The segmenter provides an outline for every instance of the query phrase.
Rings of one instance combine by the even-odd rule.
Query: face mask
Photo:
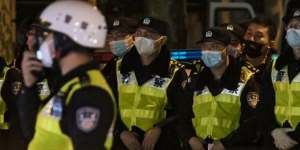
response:
[[[245,41],[245,51],[246,55],[250,57],[251,58],[256,58],[262,55],[262,49],[264,45],[262,44],[251,41]]]
[[[299,30],[295,29],[288,29],[287,31],[286,38],[289,45],[290,46],[294,49],[300,48],[300,30],[298,29]]]
[[[228,55],[229,55],[235,58],[239,57],[240,53],[239,55],[239,50],[237,48],[230,46],[228,48]]]
[[[216,51],[216,50],[214,51],[203,51],[202,54],[201,58],[204,63],[207,67],[211,68],[215,66],[221,62],[222,58],[222,52],[220,51]]]
[[[54,47],[53,39],[52,37],[48,37],[41,45],[38,51],[37,52],[37,58],[41,61],[45,68],[46,67],[51,68],[53,65],[53,59],[51,55],[50,51],[54,49],[53,45]]]
[[[132,45],[131,41],[132,43],[132,41],[129,40],[131,39],[124,39],[126,40],[112,41],[109,43],[111,48],[111,51],[115,56],[122,57],[131,49]]]
[[[155,41],[156,40],[154,40],[143,37],[136,37],[135,40],[134,44],[139,54],[145,56],[150,56],[156,52],[158,50],[155,47],[155,45],[156,41],[161,40],[159,39]]]

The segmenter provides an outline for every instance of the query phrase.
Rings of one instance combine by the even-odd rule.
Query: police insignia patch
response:
[[[250,107],[255,109],[257,105],[260,100],[259,99],[259,94],[256,92],[249,92],[247,95],[247,102]]]
[[[148,25],[152,22],[151,21],[150,18],[146,18],[143,20],[143,24]]]
[[[11,88],[11,92],[14,94],[12,95],[16,95],[21,91],[22,83],[17,81],[15,82],[13,82]]]
[[[276,78],[276,81],[282,81],[285,74],[285,72],[283,71],[278,71]]]
[[[154,84],[155,87],[162,87],[163,83],[164,85],[165,79],[157,77],[155,77]]]
[[[98,121],[100,117],[100,110],[92,107],[80,107],[76,112],[76,123],[78,128],[82,131],[87,133],[93,130],[97,127]]]
[[[205,35],[206,38],[211,38],[213,35],[212,31],[207,31]]]

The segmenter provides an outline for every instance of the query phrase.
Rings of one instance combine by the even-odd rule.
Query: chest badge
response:
[[[259,101],[260,101],[259,98],[259,94],[256,92],[249,92],[247,95],[247,102],[250,107],[254,109],[256,108]]]
[[[128,73],[124,74],[123,73],[121,79],[123,84],[128,84],[130,80],[130,74]]]
[[[276,81],[282,81],[285,74],[285,72],[280,70],[280,72],[279,70],[276,77]]]
[[[155,77],[154,82],[154,86],[157,87],[161,88],[164,83],[165,83],[165,79],[159,77]]]

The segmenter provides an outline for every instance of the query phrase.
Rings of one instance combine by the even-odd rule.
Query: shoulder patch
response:
[[[254,109],[255,109],[257,105],[260,100],[259,95],[257,92],[249,92],[247,95],[247,102],[250,107]]]
[[[20,93],[22,86],[22,82],[16,81],[12,83],[11,87],[11,91],[13,94],[14,95],[18,95],[16,94]]]
[[[101,113],[99,109],[92,107],[80,107],[76,112],[76,124],[79,129],[84,132],[87,133],[93,130],[97,127],[99,121],[100,115]]]

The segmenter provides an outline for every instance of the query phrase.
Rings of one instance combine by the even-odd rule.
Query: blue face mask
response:
[[[122,57],[129,51],[131,47],[127,45],[129,44],[128,43],[127,40],[120,40],[118,41],[112,41],[109,43],[111,48],[111,51],[115,56]]]
[[[298,29],[288,29],[287,31],[286,38],[289,45],[290,46],[294,49],[299,48],[300,48],[300,30]]]
[[[216,51],[202,51],[202,55],[201,58],[203,62],[206,66],[210,68],[214,67],[222,61],[222,51],[218,51],[214,50]]]

